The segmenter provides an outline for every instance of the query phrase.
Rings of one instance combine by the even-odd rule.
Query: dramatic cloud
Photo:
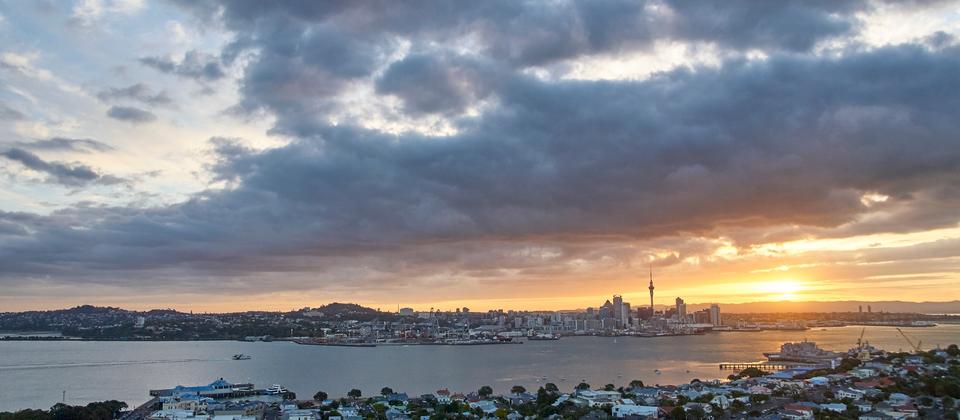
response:
[[[112,106],[107,112],[107,116],[118,120],[130,122],[136,124],[147,123],[155,121],[158,118],[153,113],[138,108],[125,106]]]
[[[851,53],[839,58],[806,58],[786,55],[759,62],[728,61],[719,69],[678,70],[641,82],[548,82],[516,75],[499,90],[501,109],[465,123],[456,137],[432,138],[410,134],[395,136],[353,127],[327,127],[283,147],[257,152],[222,139],[217,142],[219,162],[212,168],[217,177],[235,186],[221,192],[210,191],[185,204],[130,215],[118,209],[105,210],[78,238],[77,244],[100,244],[112,250],[101,258],[153,266],[174,260],[210,267],[216,261],[270,255],[333,255],[381,248],[386,244],[414,244],[438,241],[526,240],[537,238],[588,238],[593,236],[641,239],[670,235],[707,234],[720,227],[794,224],[827,227],[848,223],[870,210],[860,201],[863,191],[877,192],[909,207],[923,193],[957,182],[960,154],[952,136],[959,128],[951,110],[938,105],[957,100],[960,60],[955,51],[939,54],[914,45]],[[56,243],[57,253],[43,252],[49,263],[91,261],[87,248]],[[13,272],[23,265],[23,255],[5,261]],[[110,245],[145,241],[144,249]],[[904,84],[902,73],[926,75]],[[44,238],[31,246],[54,246]],[[280,269],[261,259],[262,269]]]
[[[108,175],[101,174],[88,166],[78,163],[70,163],[46,161],[34,154],[19,148],[12,148],[0,153],[0,156],[19,163],[25,167],[44,174],[48,176],[48,182],[55,183],[70,187],[79,187],[91,184],[113,185],[125,182],[123,179]]]
[[[191,175],[212,182],[205,191],[184,193],[152,206],[88,204],[58,208],[46,215],[0,213],[0,282],[23,284],[40,275],[52,281],[147,287],[160,277],[171,291],[230,288],[229,293],[278,290],[396,290],[427,285],[452,297],[451,284],[498,297],[523,292],[527,297],[548,282],[572,295],[582,279],[626,280],[645,264],[757,280],[782,266],[823,282],[822,293],[846,294],[883,275],[919,274],[940,288],[960,254],[953,245],[960,239],[960,149],[955,138],[960,129],[960,49],[950,28],[911,26],[897,43],[871,44],[862,36],[871,18],[901,6],[868,1],[688,2],[684,1],[434,2],[175,2],[211,31],[226,31],[216,52],[209,42],[192,46],[182,58],[136,55],[144,66],[199,83],[237,86],[211,115],[263,115],[276,142],[249,141],[223,121],[194,112],[163,120],[223,129],[212,137],[209,154],[196,156],[197,142],[212,135],[184,136],[189,148],[172,155],[196,157],[205,170]],[[103,176],[83,165],[45,161],[25,150],[100,151],[93,140],[51,139],[17,145],[2,155],[61,184],[104,183]],[[137,124],[159,119],[149,111],[124,105],[164,105],[174,88],[152,82],[102,88],[97,98],[112,105],[108,117]],[[591,62],[622,70],[623,77],[599,77]],[[125,130],[161,130],[162,121],[150,126],[121,125]],[[163,127],[173,143],[186,129]],[[916,9],[943,6],[917,2]]]
[[[171,74],[204,82],[214,81],[224,77],[225,73],[219,61],[216,57],[194,50],[186,53],[180,61],[169,57],[146,57],[140,58],[140,62],[145,65],[165,73]]]
[[[138,83],[124,88],[109,88],[98,93],[97,96],[100,100],[107,102],[117,100],[131,100],[140,102],[150,105],[169,105],[172,101],[165,92],[154,93],[150,87],[142,83]]]
[[[79,152],[83,153],[92,151],[101,152],[107,152],[115,149],[111,146],[93,139],[76,139],[60,137],[53,137],[53,138],[37,140],[30,142],[15,142],[16,147],[37,150],[50,150]]]

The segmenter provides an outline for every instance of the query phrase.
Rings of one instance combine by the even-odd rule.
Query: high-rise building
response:
[[[609,318],[613,316],[614,312],[613,311],[613,305],[610,300],[606,300],[603,305],[599,309],[598,314],[601,319],[605,318]]]
[[[682,323],[686,323],[686,306],[682,298],[677,297],[675,302],[676,308],[677,319]]]
[[[621,295],[613,295],[613,310],[612,317],[616,319],[621,322],[624,320],[623,315],[623,300]]]
[[[703,309],[693,313],[692,316],[694,323],[699,324],[710,324],[711,320],[711,315],[709,309]]]
[[[722,325],[722,321],[720,311],[719,304],[711,304],[709,311],[710,311],[710,323],[714,325],[714,326],[718,326]]]

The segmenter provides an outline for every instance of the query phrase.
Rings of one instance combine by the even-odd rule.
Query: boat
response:
[[[244,354],[234,354],[232,357],[233,360],[250,360],[252,357],[248,355]]]
[[[548,341],[559,340],[561,336],[554,334],[538,334],[536,335],[531,335],[527,337],[527,340],[536,341]]]
[[[282,386],[278,384],[274,384],[268,388],[264,390],[265,393],[269,395],[277,395],[284,394],[290,391],[287,390],[287,389]]]
[[[779,352],[770,352],[762,353],[772,362],[786,362],[813,363],[825,363],[837,360],[843,355],[839,353],[818,348],[815,342],[807,341],[793,343],[784,343]]]

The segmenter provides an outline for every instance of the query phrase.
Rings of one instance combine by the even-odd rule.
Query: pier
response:
[[[722,370],[735,370],[740,371],[752,367],[767,371],[791,369],[790,368],[801,366],[808,366],[808,365],[778,362],[738,362],[736,363],[720,363],[718,367]]]

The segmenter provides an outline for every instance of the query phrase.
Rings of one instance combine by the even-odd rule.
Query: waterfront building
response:
[[[711,324],[710,313],[709,309],[703,309],[693,313],[693,319],[694,323],[699,324]]]
[[[622,325],[624,321],[623,314],[623,300],[621,295],[614,294],[613,299],[613,303],[612,307],[613,311],[612,317],[616,319],[618,323]]]
[[[710,323],[714,325],[714,326],[718,326],[722,325],[722,320],[720,312],[719,304],[711,304],[709,311],[710,311]]]
[[[687,315],[686,310],[686,305],[681,297],[677,297],[675,301],[676,311],[676,316],[678,321],[685,324]]]
[[[614,309],[613,305],[610,300],[606,300],[604,304],[599,308],[598,314],[600,319],[606,318],[613,317],[614,313]]]

